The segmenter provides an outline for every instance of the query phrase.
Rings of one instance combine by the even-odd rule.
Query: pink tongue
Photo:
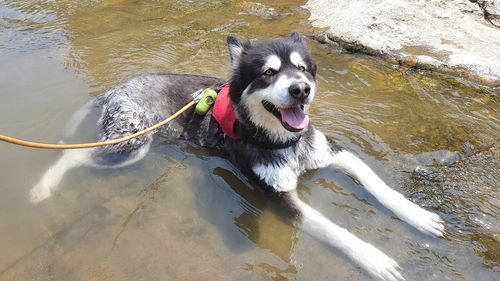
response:
[[[286,123],[293,128],[297,129],[301,129],[305,128],[308,124],[309,123],[309,119],[307,115],[299,108],[301,107],[292,107],[294,108],[279,109],[279,110],[281,114],[281,120]]]

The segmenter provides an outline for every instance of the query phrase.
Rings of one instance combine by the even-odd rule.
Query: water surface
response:
[[[144,160],[130,167],[113,170],[79,168],[68,173],[54,196],[36,207],[28,202],[27,193],[43,173],[62,154],[57,151],[37,151],[0,144],[0,280],[363,280],[367,277],[337,253],[283,222],[265,207],[264,200],[226,160],[185,143],[159,138]],[[298,185],[301,198],[322,212],[334,222],[348,229],[398,261],[407,280],[500,280],[499,119],[499,92],[461,80],[430,73],[397,69],[381,61],[363,56],[335,52],[313,41],[308,41],[318,64],[318,96],[312,108],[312,120],[317,127],[368,162],[389,184],[418,204],[438,213],[448,222],[446,239],[437,239],[421,235],[392,216],[350,178],[341,173],[324,170],[308,173]],[[260,5],[250,1],[80,1],[0,0],[0,130],[2,134],[48,142],[58,142],[69,117],[86,102],[127,79],[149,72],[179,72],[228,77],[229,61],[224,38],[230,34],[250,39],[288,36],[293,31],[311,34],[306,12],[299,7],[304,1],[262,1]],[[94,135],[92,122],[88,120],[76,138],[89,141]]]

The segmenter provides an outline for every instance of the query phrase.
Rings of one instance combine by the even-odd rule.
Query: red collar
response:
[[[225,84],[219,92],[215,101],[214,107],[212,113],[212,115],[221,127],[224,133],[232,139],[234,140],[239,139],[234,130],[234,126],[236,121],[235,113],[233,107],[231,103],[229,92],[229,84]]]

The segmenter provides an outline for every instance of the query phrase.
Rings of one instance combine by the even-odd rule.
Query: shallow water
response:
[[[264,207],[264,199],[251,190],[247,182],[226,160],[184,143],[158,138],[151,151],[144,160],[130,167],[113,170],[78,168],[67,173],[55,196],[37,206],[28,203],[27,192],[61,153],[56,151],[37,151],[0,144],[0,280],[355,280],[363,280],[367,277],[337,253],[283,222]],[[313,41],[308,41],[318,64],[318,96],[312,108],[312,120],[317,127],[368,162],[384,180],[415,202],[440,214],[448,222],[446,239],[435,239],[420,234],[393,217],[351,179],[341,173],[322,170],[306,174],[298,187],[301,198],[336,222],[377,247],[399,262],[407,280],[498,280],[500,263],[499,128],[500,110],[498,92],[459,79],[395,68],[376,59],[335,52]],[[225,39],[228,34],[250,39],[286,36],[293,31],[311,34],[306,12],[300,8],[302,1],[263,1],[261,5],[247,1],[54,1],[0,0],[0,134],[57,143],[70,116],[87,101],[126,80],[148,72],[182,72],[227,77],[229,67]],[[89,120],[78,134],[80,141],[93,138],[93,125]]]

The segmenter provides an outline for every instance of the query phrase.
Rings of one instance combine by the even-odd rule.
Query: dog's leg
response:
[[[93,149],[91,150],[66,150],[56,163],[51,166],[44,174],[36,185],[29,192],[30,201],[35,204],[40,202],[50,197],[52,191],[55,190],[66,172],[70,169],[90,162],[90,156],[92,153]],[[84,119],[96,105],[96,101],[92,100],[83,106],[76,112],[74,113],[65,127],[64,132],[64,137],[68,138],[74,135]]]
[[[104,163],[96,161],[97,157],[106,157],[107,154],[99,153],[99,149],[69,150],[64,151],[60,159],[47,170],[36,185],[29,192],[30,201],[35,204],[37,204],[51,196],[52,191],[56,190],[65,173],[71,169],[80,166],[89,166],[101,168],[119,168],[131,165],[144,158],[144,157],[150,148],[150,141],[138,149],[126,154],[118,162],[112,163]]]
[[[56,163],[51,166],[44,174],[36,185],[31,189],[29,193],[30,201],[35,204],[36,204],[50,197],[51,193],[55,190],[62,179],[65,173],[69,170],[78,166],[88,164],[91,160],[91,150],[66,150]]]
[[[67,123],[65,127],[63,132],[64,132],[63,136],[66,138],[72,137],[76,132],[82,122],[85,118],[96,105],[96,101],[92,100],[84,105],[73,114],[70,119]]]
[[[439,216],[420,207],[407,199],[402,195],[388,186],[360,159],[351,153],[340,148],[334,143],[327,140],[323,133],[315,129],[314,136],[314,140],[307,169],[313,169],[325,167],[332,167],[340,169],[354,177],[363,185],[365,189],[379,201],[383,205],[393,212],[396,216],[424,233],[442,237],[444,232],[444,227],[443,222]]]
[[[357,179],[365,188],[372,195],[383,205],[393,212],[397,217],[418,229],[420,231],[424,233],[442,237],[444,230],[443,222],[439,216],[420,207],[407,199],[401,194],[387,186],[363,161],[348,151],[343,150],[333,154],[331,164],[335,167],[343,170]]]
[[[66,150],[58,161],[47,170],[35,187],[30,190],[30,199],[32,203],[38,203],[48,198],[57,187],[66,172],[71,169],[83,165],[104,168],[117,168],[127,166],[137,162],[143,158],[149,150],[152,142],[152,135],[150,134],[133,139],[129,141],[111,146],[80,150]],[[127,136],[148,127],[150,124],[143,120],[152,120],[141,111],[141,107],[134,103],[126,103],[119,100],[110,106],[109,104],[104,105],[103,111],[98,122],[99,134],[100,141],[105,141],[122,137]],[[100,105],[103,101],[98,99],[88,103],[75,113],[71,119],[70,126],[66,128],[66,135],[72,135],[93,107]]]
[[[274,190],[276,198],[284,204],[278,207],[279,211],[289,210],[293,217],[297,217],[302,218],[296,226],[303,229],[307,233],[320,241],[329,245],[341,251],[354,263],[358,265],[372,276],[382,280],[404,280],[397,270],[398,265],[389,257],[371,245],[361,240],[346,230],[334,224],[320,213],[303,202],[299,199],[295,190],[298,177],[293,168],[289,164],[284,164],[279,165],[275,164],[265,165],[259,164],[253,167],[254,172],[268,188]]]
[[[396,262],[381,251],[370,244],[363,241],[345,229],[335,224],[298,198],[295,190],[292,190],[279,197],[285,197],[282,204],[278,206],[281,209],[277,211],[283,213],[284,208],[292,214],[292,221],[299,228],[319,241],[339,250],[348,257],[348,259],[361,268],[371,276],[380,280],[405,280],[398,271],[399,266]],[[293,221],[296,218],[300,218],[299,220]]]

